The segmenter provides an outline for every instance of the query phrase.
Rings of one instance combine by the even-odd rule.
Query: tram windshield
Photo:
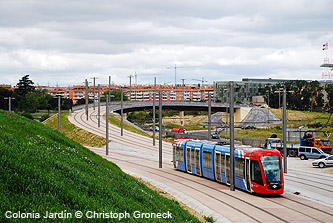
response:
[[[268,184],[272,182],[281,182],[281,174],[280,161],[280,157],[276,155],[272,155],[274,156],[260,156],[260,160],[262,165],[266,181],[267,185]]]

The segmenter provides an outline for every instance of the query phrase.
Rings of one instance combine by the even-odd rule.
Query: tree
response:
[[[279,94],[275,94],[274,92],[285,86],[287,91],[293,91],[293,93],[287,93],[287,109],[307,111],[316,110],[320,110],[323,105],[323,94],[321,93],[322,89],[318,81],[313,81],[309,82],[302,80],[294,80],[288,81],[283,84],[279,83],[275,85],[267,86],[260,92],[264,97],[267,104],[269,96],[270,107],[274,108],[278,108],[279,102],[279,98]],[[269,95],[268,97],[267,91],[269,91]],[[280,97],[282,97],[282,94],[280,94]],[[280,98],[280,103],[282,100]]]
[[[327,92],[327,97],[328,103],[326,105],[326,110],[331,113],[333,113],[333,84],[327,84],[325,88],[326,94]]]
[[[17,86],[18,86],[15,90],[15,92],[19,95],[24,97],[27,94],[31,92],[35,91],[34,83],[33,81],[29,79],[29,75],[24,75],[21,80],[20,79],[18,84],[17,82]]]

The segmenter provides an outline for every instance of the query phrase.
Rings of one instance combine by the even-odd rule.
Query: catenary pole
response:
[[[287,173],[287,156],[286,139],[286,88],[284,88],[283,91],[283,152],[284,168],[284,173]]]
[[[98,127],[100,127],[100,84],[98,84]]]
[[[123,88],[121,88],[121,136],[123,136]]]
[[[109,80],[108,87],[109,91],[108,92],[109,99],[111,99],[111,76],[109,76]]]
[[[60,125],[61,111],[61,97],[62,96],[58,95],[58,131],[59,133],[61,129],[59,128],[61,128]]]
[[[159,168],[162,168],[162,91],[159,91]]]
[[[212,139],[211,138],[211,95],[209,91],[208,93],[208,140]]]
[[[110,96],[106,95],[106,155],[110,154],[109,153],[109,97]]]
[[[86,112],[86,118],[88,122],[88,105],[89,101],[88,88],[88,81],[86,78],[85,80],[86,94],[85,92],[86,96],[85,94],[86,98],[85,104]]]
[[[153,100],[153,146],[155,146],[155,131],[156,125],[155,120],[156,122],[155,118],[156,112],[156,108],[155,104],[156,100],[156,77],[154,77],[154,85]]]
[[[234,155],[234,84],[232,80],[230,83],[230,179],[230,189],[231,191],[235,191],[235,184],[234,186],[235,180],[235,176]]]
[[[90,78],[93,79],[93,99],[94,97],[93,102],[93,110],[95,110],[95,98],[96,100],[95,96],[96,98],[95,88],[96,90],[95,85],[96,87],[95,83],[96,85],[96,79],[99,79],[95,77],[92,77],[94,78]]]
[[[284,88],[279,90],[280,91],[276,91],[273,93],[279,93],[280,95],[281,91],[283,93],[282,98],[283,96],[282,103],[283,108],[282,113],[283,125],[282,129],[283,137],[282,141],[283,143],[283,163],[284,173],[287,173],[287,148],[286,144],[287,132],[287,121],[286,104],[286,93],[293,93],[293,91],[287,91],[285,86]]]

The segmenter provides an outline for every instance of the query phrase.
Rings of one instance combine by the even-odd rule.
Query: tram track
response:
[[[307,181],[309,182],[309,180],[304,180],[302,181],[291,179],[291,177],[286,177],[288,178],[284,177],[289,181],[290,181],[304,185],[314,188],[324,191],[328,192],[332,192],[333,194],[333,189],[328,189],[318,186],[305,182],[303,181]],[[319,183],[315,181],[310,181],[311,182],[318,184],[319,184],[332,187],[331,185]],[[300,179],[302,178],[296,177],[292,177],[295,178]]]
[[[125,131],[126,133],[131,135],[134,139],[140,140],[142,142],[152,143],[152,140],[154,139],[146,137],[142,137],[142,136],[124,129],[124,133]],[[92,123],[93,121],[95,124],[99,124],[98,123],[96,120],[96,119],[91,118],[91,116],[93,116],[97,117],[97,115],[92,115],[97,112],[95,111],[96,112],[92,112],[90,116]],[[118,130],[120,133],[120,128],[115,126],[113,128],[112,126],[113,130]],[[100,124],[104,127],[105,127],[105,123],[103,122]],[[110,123],[111,125],[113,124],[111,123]]]
[[[183,180],[185,177],[187,181],[190,181],[190,185],[177,180],[178,183],[190,188],[194,190],[198,190],[192,184],[198,184],[212,190],[217,191],[223,194],[253,207],[284,222],[289,222],[278,215],[273,214],[270,212],[245,200],[227,193],[208,185],[199,182],[195,180],[192,180],[185,176],[181,176],[177,174],[171,173],[167,171],[161,170],[157,171],[164,174],[157,174],[161,177],[166,178],[170,180],[175,180],[167,177],[166,174],[168,175],[175,176]],[[333,216],[333,214],[322,210],[313,206],[308,205],[282,195],[279,197],[270,198],[260,197],[260,198],[276,204],[299,213],[308,217],[316,221],[323,222],[316,218],[304,212],[299,212],[299,210],[286,205],[281,204],[281,199],[285,199],[293,202],[304,207],[312,209],[324,214],[328,215]],[[127,160],[123,160],[118,158],[112,158],[119,161],[130,163],[134,165],[146,168],[151,169],[148,165],[140,164],[132,162]],[[256,221],[261,222],[259,219],[257,219],[236,207],[231,205],[231,207]],[[200,190],[197,191],[226,205],[230,205],[222,200],[212,196]],[[157,173],[150,171],[146,171],[152,174],[156,174]],[[280,201],[275,201],[276,198]],[[154,160],[149,160],[152,161]],[[221,184],[224,185],[226,184]],[[243,192],[246,193],[248,192]],[[257,195],[252,195],[255,196]]]
[[[222,204],[229,206],[240,213],[241,213],[254,221],[261,222],[266,222],[260,218],[256,217],[254,213],[243,210],[239,208],[241,206],[233,205],[206,192],[197,188],[200,186],[213,191],[224,194],[223,195],[254,208],[258,211],[270,216],[277,221],[287,222],[291,221],[286,217],[269,211],[253,203],[236,196],[213,187],[194,179],[191,179],[191,174],[184,173],[180,171],[175,171],[172,173],[164,169],[157,169],[148,165],[148,162],[156,163],[156,160],[145,157],[142,163],[133,162],[126,158],[122,159],[113,156],[110,160],[113,160],[133,165],[145,170],[149,174],[153,174],[159,177],[173,181],[178,178],[177,183],[181,185],[192,189]],[[325,215],[331,217],[333,216],[330,212],[322,210],[314,205],[309,205],[300,201],[290,198],[294,195],[282,195],[278,197],[258,197],[258,199],[263,199],[289,211],[291,210],[311,220],[321,222],[328,222],[318,217],[320,215]],[[142,140],[147,137],[140,136],[134,139],[131,144],[125,139],[120,136],[118,137],[113,136],[115,142],[129,146],[133,146],[133,142],[136,140],[140,140],[140,148],[138,145],[134,146],[136,148],[157,152],[157,150],[152,146],[148,146],[153,143],[148,140]],[[76,122],[93,132],[98,132],[105,135],[105,131],[100,130],[92,125],[93,122],[97,127],[97,119],[93,120],[95,116],[93,112],[89,116],[91,123],[85,122],[83,118],[83,114],[78,113],[75,117]],[[163,154],[169,156],[172,160],[172,152],[164,150]],[[315,210],[318,216],[307,212],[308,209]],[[112,151],[112,153],[116,153],[123,156],[127,156],[122,152]],[[287,201],[292,202],[294,206],[283,204]],[[325,180],[323,175],[317,179]],[[115,128],[111,131],[120,131],[119,129]],[[137,159],[143,159],[142,157],[138,157],[132,156]],[[163,165],[171,164],[164,161]],[[103,126],[105,129],[105,123],[101,122]],[[133,137],[132,132],[130,137]],[[326,184],[326,186],[332,186],[327,184]],[[300,181],[299,183],[305,184]],[[127,135],[127,132],[123,133]],[[303,173],[306,174],[311,175],[308,173]],[[225,186],[225,184],[220,184]],[[250,194],[245,192],[243,193]]]
[[[141,142],[145,142],[149,144],[152,144],[152,138],[144,137],[142,136],[124,129],[124,133],[131,135],[131,138],[134,139],[138,140]],[[92,116],[97,117],[97,115],[92,115],[97,112],[95,111],[96,112],[91,112],[89,118],[90,116],[90,120],[97,125],[99,123],[94,119],[92,117]],[[110,130],[115,132],[119,131],[120,133],[120,128],[116,126],[114,126],[110,123],[111,125]],[[120,141],[124,142],[124,140],[122,136],[111,135],[113,137]],[[106,126],[107,125],[103,122],[101,122],[101,127],[105,128]],[[82,112],[81,115],[80,119],[84,122],[84,121],[82,117],[83,116],[85,115]],[[164,146],[166,146],[165,143],[166,142],[163,142]],[[99,131],[102,133],[104,133],[104,131]],[[149,146],[149,148],[153,147],[154,146]],[[88,122],[87,124],[89,124]]]
[[[288,172],[293,172],[294,174],[306,176],[314,178],[314,179],[327,180],[327,175],[325,175],[318,173],[315,174],[313,173],[302,171],[297,170],[297,171],[292,169],[288,169]],[[333,182],[332,185],[329,186],[333,186]]]
[[[95,132],[100,133],[100,135],[104,137],[105,133],[106,132],[98,128],[94,127],[90,124],[85,121],[87,120],[84,120],[83,116],[85,116],[84,113],[77,113],[77,112],[73,114],[74,116],[74,120],[82,126],[88,129],[92,132],[97,133]],[[112,139],[116,142],[121,143],[128,146],[132,146],[134,145],[121,137],[123,136],[110,135],[111,140]],[[140,136],[141,138],[138,138],[135,133],[132,133],[128,131],[125,133],[130,133],[133,140],[135,143],[135,139],[136,140],[143,142],[142,138],[143,138],[144,137]],[[157,146],[155,150],[154,147],[155,146],[147,146],[149,145],[143,147],[151,151],[157,151],[158,147]],[[116,131],[118,130],[117,128],[119,127],[112,127],[112,124],[110,130],[112,131]],[[91,116],[93,116],[94,115],[90,114],[90,120],[94,123],[97,124],[97,122],[92,120]],[[147,140],[144,140],[146,144],[147,143],[152,144],[152,142],[148,142]],[[101,127],[104,127],[105,129],[105,124],[102,124],[101,122]],[[171,155],[171,152],[166,151],[166,153]],[[81,119],[81,123],[80,121]]]

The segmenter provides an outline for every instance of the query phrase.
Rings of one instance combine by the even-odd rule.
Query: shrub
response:
[[[43,114],[45,115],[42,115],[39,121],[42,122],[49,118],[50,116],[47,114]]]
[[[21,113],[20,115],[29,119],[34,120],[34,118],[31,113],[25,112]]]

